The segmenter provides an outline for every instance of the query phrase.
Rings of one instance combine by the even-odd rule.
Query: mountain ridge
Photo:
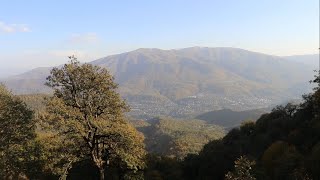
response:
[[[136,50],[109,56],[89,62],[94,65],[108,68],[115,77],[116,82],[120,84],[119,93],[128,100],[133,109],[137,109],[138,114],[147,114],[158,115],[153,113],[154,109],[166,115],[171,114],[180,114],[177,112],[193,111],[188,114],[197,113],[219,109],[223,107],[235,110],[241,110],[261,108],[280,102],[289,98],[298,96],[311,90],[308,83],[313,77],[313,72],[310,66],[300,64],[281,57],[235,48],[221,47],[217,48],[201,47],[190,47],[179,49],[163,50],[155,48],[141,48]],[[44,93],[51,93],[50,89],[44,86],[46,76],[49,75],[50,67],[44,67],[35,69],[19,75],[1,80],[17,94]],[[159,102],[159,106],[155,105]]]

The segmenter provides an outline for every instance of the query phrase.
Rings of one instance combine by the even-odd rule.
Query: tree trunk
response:
[[[99,167],[100,179],[100,180],[104,180],[105,179],[104,174],[104,168],[103,167]]]

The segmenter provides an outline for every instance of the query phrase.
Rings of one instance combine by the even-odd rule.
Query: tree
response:
[[[143,136],[127,123],[123,115],[128,109],[128,107],[116,91],[118,86],[114,81],[114,79],[106,69],[88,64],[80,64],[74,56],[70,56],[70,64],[66,64],[61,68],[53,68],[50,75],[47,79],[46,85],[54,89],[53,97],[49,98],[46,103],[47,109],[46,119],[50,120],[46,123],[52,127],[54,136],[58,136],[62,139],[72,143],[71,147],[75,149],[72,153],[75,160],[89,156],[95,165],[99,170],[101,180],[104,180],[105,169],[108,165],[115,164],[119,166],[137,170],[144,167],[144,163],[143,159],[145,154],[143,142]]]
[[[225,177],[225,180],[255,180],[256,178],[252,175],[251,170],[252,172],[252,166],[256,165],[255,164],[255,161],[252,161],[247,158],[248,157],[242,156],[236,160],[235,163],[235,168],[234,172],[228,172]]]
[[[6,89],[4,85],[0,85],[0,169],[1,169],[0,173],[1,179],[16,179],[20,176],[26,176],[27,172],[28,164],[31,160],[32,156],[28,152],[30,148],[35,137],[35,124],[33,120],[33,112],[27,108],[27,106],[20,99],[13,95]]]

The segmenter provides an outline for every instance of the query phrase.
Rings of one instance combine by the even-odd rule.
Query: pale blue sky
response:
[[[319,44],[319,0],[151,0],[100,0],[26,0],[0,0],[0,60],[2,68],[32,68],[42,66],[52,66],[67,62],[66,56],[76,53],[82,61],[87,61],[108,55],[141,48],[160,48],[164,49],[181,48],[193,46],[220,47],[236,47],[276,55],[310,54],[318,52]]]

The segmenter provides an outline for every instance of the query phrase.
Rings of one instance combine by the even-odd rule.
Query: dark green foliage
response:
[[[310,169],[311,174],[315,177],[320,177],[320,170],[319,172],[320,166],[320,143],[316,144],[312,149],[311,152],[307,158],[306,162],[307,162],[306,164],[308,169]]]
[[[182,173],[181,162],[180,160],[176,158],[160,156],[152,154],[149,154],[147,158],[147,167],[148,167],[145,171],[145,179],[149,180],[165,180],[169,179],[176,180],[183,180]]]
[[[262,114],[267,112],[267,110],[265,109],[258,109],[243,111],[233,111],[229,109],[221,109],[223,110],[218,110],[205,113],[202,114],[197,116],[196,119],[200,119],[206,121],[206,122],[221,126],[227,129],[230,129],[241,125],[241,123],[247,120],[257,120]]]
[[[227,172],[232,170],[234,166],[234,161],[239,157],[244,155],[255,158],[257,162],[252,174],[258,179],[282,179],[294,180],[299,179],[320,179],[319,170],[320,166],[320,150],[319,146],[320,140],[320,120],[319,118],[320,92],[319,88],[315,88],[316,91],[312,94],[304,96],[305,101],[299,105],[288,104],[285,106],[279,106],[273,109],[271,113],[262,115],[256,122],[250,122],[242,124],[240,128],[232,129],[223,139],[210,142],[204,148],[197,156],[187,157],[183,163],[184,175],[185,179],[222,179]],[[318,77],[314,82],[319,82]]]
[[[132,121],[136,126],[145,136],[145,142],[147,150],[151,153],[155,153],[160,155],[174,157],[181,159],[185,157],[189,153],[196,154],[202,149],[203,145],[207,143],[211,140],[222,138],[224,134],[224,130],[220,127],[212,124],[208,124],[204,121],[200,120],[181,120],[169,118],[156,118],[154,119],[143,123],[140,121]]]
[[[98,180],[99,178],[99,172],[94,163],[89,159],[84,159],[82,160],[77,162],[73,164],[72,168],[69,170],[67,179],[70,180]],[[120,167],[114,166],[116,165],[111,166],[105,170],[105,174],[104,174],[106,179],[119,180],[143,180],[143,171],[139,171],[125,170]]]
[[[35,151],[36,151],[35,132],[35,123],[33,119],[33,111],[30,110],[22,100],[17,97],[13,95],[2,85],[0,85],[0,177],[4,179],[15,179],[25,177],[29,177],[35,174],[39,165]]]

